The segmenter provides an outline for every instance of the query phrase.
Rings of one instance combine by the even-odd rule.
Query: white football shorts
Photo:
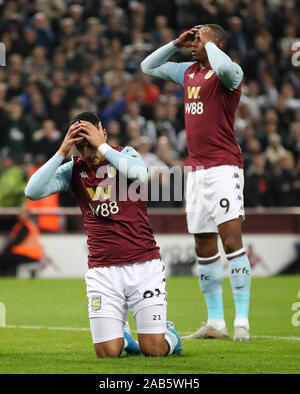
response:
[[[88,308],[90,321],[91,331],[94,343],[102,342],[123,336],[123,328],[126,321],[128,310],[129,309],[136,320],[138,333],[164,333],[166,325],[166,312],[167,298],[165,272],[165,268],[163,262],[158,259],[145,262],[125,265],[93,268],[88,270],[85,277],[86,283],[87,295],[89,302]],[[119,321],[115,330],[105,333],[99,324],[101,321],[107,324],[113,320]]]
[[[244,180],[243,170],[236,166],[228,165],[224,165],[198,170],[193,172],[189,172],[187,176],[186,193],[185,192],[187,223],[189,233],[195,234],[206,233],[218,233],[217,226],[227,221],[240,217],[244,218],[245,214],[244,209],[244,200],[243,196]]]

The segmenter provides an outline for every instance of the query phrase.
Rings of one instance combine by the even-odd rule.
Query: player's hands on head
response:
[[[66,157],[70,152],[73,145],[74,144],[79,142],[83,140],[83,137],[78,135],[81,129],[80,122],[75,122],[77,123],[72,124],[69,128],[62,143],[58,152],[61,156]]]
[[[98,149],[98,147],[102,144],[106,142],[106,132],[102,127],[101,123],[99,123],[99,127],[98,128],[91,123],[86,121],[81,121],[80,123],[81,129],[79,133],[79,136],[84,138],[88,141],[90,145]]]
[[[203,25],[197,25],[184,32],[176,39],[173,42],[174,45],[179,48],[184,47],[191,48],[196,34],[202,26]]]
[[[200,28],[199,33],[200,38],[201,42],[205,45],[207,42],[212,41],[210,42],[215,42],[216,38],[214,33],[212,29],[211,28],[207,26],[204,26]]]

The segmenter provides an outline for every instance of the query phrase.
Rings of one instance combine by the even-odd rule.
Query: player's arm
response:
[[[240,66],[232,61],[229,56],[224,53],[213,41],[214,37],[212,30],[208,27],[202,27],[199,32],[200,33],[201,41],[204,43],[208,58],[210,64],[212,68],[216,73],[226,88],[232,90],[236,89],[240,84],[243,78],[243,72]]]
[[[179,63],[173,62],[168,62],[168,59],[179,49],[171,42],[158,49],[151,54],[146,58],[145,58],[141,64],[141,68],[143,72],[154,77],[166,80],[171,80],[176,82],[183,86],[184,78],[184,74],[186,70],[192,63],[188,62]]]
[[[128,147],[124,148],[122,152],[120,152],[114,149],[108,144],[106,143],[106,139],[100,122],[99,129],[89,122],[81,121],[81,131],[78,136],[82,136],[104,156],[118,171],[131,180],[141,182],[145,181],[147,177],[147,168],[145,164],[142,160],[140,155],[132,148]]]
[[[57,153],[34,173],[29,180],[25,189],[25,196],[31,200],[38,200],[55,193],[68,190],[72,174],[73,162],[69,162],[63,165],[60,164],[64,161],[64,157]]]
[[[184,62],[180,63],[172,62],[168,62],[169,58],[182,47],[191,48],[194,37],[200,26],[196,26],[191,29],[183,33],[177,38],[173,41],[156,50],[146,58],[144,60],[141,64],[141,68],[143,72],[152,76],[155,77],[167,80],[172,80],[178,83],[183,86],[184,84],[184,77],[185,71],[194,63],[190,62]]]
[[[228,55],[227,55],[221,50],[212,42],[207,42],[205,46],[209,61],[212,68],[216,73],[226,88],[232,90],[236,89],[240,84],[243,78],[243,72],[241,68],[238,64],[233,62]]]
[[[61,191],[67,191],[71,180],[73,166],[73,162],[69,162],[63,165],[61,165],[66,156],[68,155],[74,143],[82,140],[84,138],[78,136],[81,127],[75,124],[70,127],[58,152],[33,174],[29,180],[25,189],[25,193],[26,197],[32,200],[37,200]]]
[[[105,158],[126,177],[133,181],[143,182],[147,179],[148,173],[147,166],[143,161],[139,153],[133,148],[128,146],[124,148],[121,152],[117,151],[105,143],[99,146],[98,150],[104,153]]]

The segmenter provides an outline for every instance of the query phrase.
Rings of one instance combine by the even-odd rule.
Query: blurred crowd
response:
[[[87,110],[98,113],[109,136],[108,143],[115,145],[131,145],[139,151],[149,168],[159,166],[184,168],[186,153],[183,105],[183,88],[172,82],[153,79],[140,71],[140,63],[152,51],[174,39],[183,30],[199,24],[214,23],[222,25],[228,33],[227,53],[242,66],[245,76],[240,104],[237,111],[235,126],[236,137],[243,151],[245,163],[245,205],[250,207],[267,206],[300,206],[300,65],[300,33],[299,0],[103,0],[0,0],[0,40],[6,47],[6,66],[0,67],[0,116],[1,128],[0,207],[19,206],[24,202],[23,190],[27,180],[35,169],[51,157],[58,149],[72,117],[78,112]],[[172,61],[191,61],[190,50],[181,50],[172,57]],[[64,206],[74,205],[72,194],[62,193],[57,203]],[[182,202],[172,200],[168,202],[150,202],[150,206],[182,206]],[[171,179],[151,170],[149,176],[158,178],[162,186]]]

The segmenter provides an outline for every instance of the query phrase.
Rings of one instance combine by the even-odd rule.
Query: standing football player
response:
[[[81,112],[73,119],[59,151],[30,178],[24,193],[29,199],[36,200],[55,193],[72,189],[82,212],[89,250],[88,263],[89,268],[85,278],[89,303],[89,315],[92,338],[98,358],[119,357],[124,349],[128,353],[141,353],[147,356],[162,356],[181,353],[182,348],[180,339],[172,322],[166,322],[166,282],[164,268],[147,214],[147,203],[133,193],[147,177],[147,169],[140,156],[133,148],[112,147],[106,143],[108,133],[102,127],[98,116],[89,112]],[[138,343],[132,338],[126,319],[129,307],[136,321],[138,336]],[[68,156],[74,143],[82,156],[73,156],[71,161],[62,165],[63,160]]]
[[[234,340],[239,341],[249,340],[249,323],[248,319],[250,296],[250,263],[242,243],[242,220],[244,216],[243,197],[243,162],[241,150],[235,138],[233,129],[235,113],[240,99],[243,74],[241,67],[230,59],[223,51],[226,41],[226,33],[221,26],[212,24],[196,26],[181,34],[178,38],[155,51],[142,62],[141,67],[144,72],[152,76],[177,82],[184,87],[184,105],[188,159],[191,172],[188,173],[186,192],[186,206],[188,230],[194,235],[196,252],[198,261],[198,274],[200,286],[205,298],[208,312],[208,321],[194,333],[184,339],[212,338],[229,337],[224,318],[222,290],[223,270],[217,243],[219,233],[221,238],[229,265],[229,274],[235,305]],[[183,47],[192,48],[192,62],[176,63],[167,61],[178,49]]]

